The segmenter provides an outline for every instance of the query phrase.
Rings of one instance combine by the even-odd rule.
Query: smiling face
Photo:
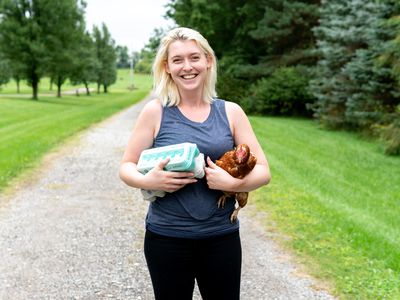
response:
[[[173,42],[169,45],[167,62],[165,64],[165,71],[170,74],[177,87],[180,92],[189,91],[197,91],[202,92],[207,73],[207,69],[210,67],[210,63],[207,58],[204,52],[196,43],[194,40],[178,40]]]

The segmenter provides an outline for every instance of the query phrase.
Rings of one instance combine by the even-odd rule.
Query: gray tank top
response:
[[[150,204],[146,220],[146,228],[155,233],[173,237],[196,238],[203,238],[233,232],[239,228],[239,222],[231,224],[229,217],[233,211],[235,203],[234,199],[228,199],[224,208],[217,208],[217,201],[223,192],[209,189],[205,177],[195,183],[187,185],[183,188],[173,193],[167,193],[163,198],[158,198]],[[210,114],[204,122],[194,122],[184,116],[176,106],[168,107],[163,107],[160,129],[154,141],[153,147],[158,147],[185,142],[196,143],[199,150],[214,161],[227,151],[233,149],[234,142],[225,110],[225,101],[217,99],[212,102]]]

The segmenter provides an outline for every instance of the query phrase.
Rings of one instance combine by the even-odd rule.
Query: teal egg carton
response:
[[[169,157],[171,161],[163,168],[168,171],[188,171],[193,172],[195,178],[201,178],[205,176],[204,168],[205,166],[204,154],[199,152],[197,145],[192,143],[181,143],[157,148],[145,149],[141,154],[137,166],[138,171],[144,174],[148,172],[153,168],[161,161]],[[166,194],[164,191],[140,189],[144,200],[153,201],[157,199],[157,197],[162,197]]]
[[[164,169],[168,171],[193,171],[195,168],[195,159],[200,153],[198,149],[196,144],[192,143],[181,143],[162,147],[147,149],[142,152],[139,159],[137,166],[138,171],[144,174],[151,170],[153,168],[161,161],[169,157],[170,160]]]

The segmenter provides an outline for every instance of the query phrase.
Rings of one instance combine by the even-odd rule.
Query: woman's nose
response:
[[[192,68],[192,67],[191,63],[189,59],[185,59],[184,62],[184,64],[183,69],[186,70],[191,70]]]

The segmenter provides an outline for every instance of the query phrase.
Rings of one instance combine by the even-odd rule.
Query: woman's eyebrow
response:
[[[175,58],[179,58],[183,56],[186,56],[184,55],[179,54],[172,56],[171,59]],[[189,56],[198,55],[202,54],[200,53],[202,52],[192,52],[194,53],[190,53]]]

